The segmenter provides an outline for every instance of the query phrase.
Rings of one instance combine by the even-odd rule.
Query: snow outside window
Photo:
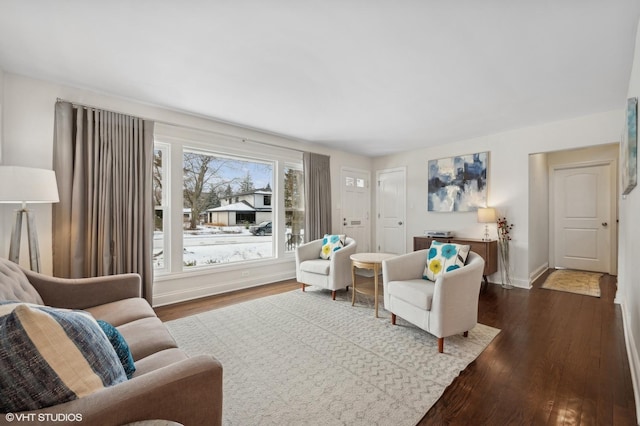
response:
[[[212,152],[183,150],[183,266],[185,270],[191,268],[269,258],[274,256],[272,231],[273,231],[274,212],[271,205],[263,201],[271,198],[274,179],[274,162],[219,155]]]
[[[162,271],[167,269],[166,254],[168,251],[166,245],[165,231],[167,228],[166,224],[169,216],[167,213],[168,206],[167,187],[167,176],[169,156],[168,144],[156,143],[154,147],[153,174],[153,191],[154,213],[153,265],[155,270]]]

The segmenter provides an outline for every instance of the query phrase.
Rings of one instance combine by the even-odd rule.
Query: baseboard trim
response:
[[[550,263],[546,262],[530,274],[530,285],[542,276],[549,268],[549,264]]]
[[[514,287],[526,289],[528,290],[532,288],[530,281],[525,279],[516,278],[512,278],[512,284]]]
[[[512,286],[519,288],[527,289],[531,289],[531,286],[528,280],[515,277],[511,276],[511,282]],[[502,277],[500,272],[495,273],[487,277],[489,283],[501,286],[502,284]]]
[[[632,379],[636,409],[636,414],[640,420],[640,355],[637,350],[637,346],[635,341],[633,335],[628,328],[627,314],[624,302],[620,304],[622,312],[623,327],[630,371]]]
[[[520,288],[530,290],[532,287],[529,282],[530,281],[516,278],[512,278],[511,283],[514,288]],[[489,283],[495,285],[501,286],[503,284],[499,281],[497,281],[489,280]]]
[[[263,285],[295,278],[295,273],[287,272],[282,272],[251,279],[242,279],[233,281],[229,280],[223,283],[209,284],[200,286],[154,294],[153,303],[153,307],[158,307],[196,299],[204,297],[216,295]]]

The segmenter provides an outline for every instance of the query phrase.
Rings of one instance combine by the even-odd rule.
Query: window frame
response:
[[[282,172],[283,175],[282,196],[283,215],[286,215],[285,198],[286,193],[285,186],[285,177],[287,169],[292,169],[301,172],[304,177],[304,172],[302,159],[299,164],[297,163],[288,162],[283,165]],[[295,254],[295,247],[300,244],[307,242],[302,234],[300,235],[297,242],[293,245],[287,244],[285,251],[286,253]],[[302,183],[302,202],[303,212],[306,216],[306,212],[304,209],[304,180]],[[286,217],[285,219],[285,230],[286,228]],[[304,225],[304,215],[303,217],[303,227]]]
[[[189,153],[210,156],[218,159],[222,159],[258,164],[268,165],[271,169],[271,182],[275,181],[277,177],[276,171],[277,167],[276,161],[259,158],[245,156],[233,155],[216,151],[212,149],[201,149],[203,148],[194,149],[187,147],[183,147],[182,151],[184,161],[184,154]],[[275,242],[272,237],[271,246],[271,256],[250,259],[242,261],[235,261],[231,262],[189,265],[184,263],[184,249],[182,258],[183,264],[182,270],[186,272],[193,270],[219,267],[225,265],[243,264],[249,262],[260,260],[272,260],[276,257],[275,250]],[[271,221],[274,222],[274,218],[277,212],[272,205]],[[184,243],[185,229],[182,229],[183,247],[185,247]],[[239,196],[234,196],[235,202],[239,202]],[[184,174],[181,179],[184,183]],[[255,224],[259,223],[256,219]],[[238,227],[243,225],[234,225]]]
[[[154,142],[154,158],[156,150],[162,152],[162,160],[160,182],[162,187],[161,192],[161,199],[162,201],[160,205],[156,205],[154,200],[154,221],[156,220],[155,211],[162,211],[162,225],[163,242],[162,246],[163,256],[163,266],[157,269],[154,264],[153,269],[155,273],[160,273],[167,272],[170,268],[171,263],[170,238],[170,224],[170,191],[168,191],[168,185],[171,173],[171,150],[169,144],[162,142]],[[154,223],[154,242],[155,240],[155,221]]]
[[[285,250],[284,195],[283,187],[285,165],[302,169],[302,152],[259,142],[252,142],[233,136],[195,129],[175,126],[159,122],[155,130],[155,144],[168,144],[170,155],[170,176],[179,176],[179,179],[167,179],[170,219],[165,230],[165,242],[169,247],[169,251],[165,256],[165,270],[154,270],[159,282],[173,277],[192,276],[218,272],[262,268],[266,264],[289,263],[294,257],[294,252]],[[268,258],[184,268],[182,262],[183,243],[182,236],[182,186],[183,180],[182,155],[185,150],[217,156],[266,163],[273,162],[272,206],[272,231],[273,256]],[[171,259],[170,263],[166,260],[168,255]],[[167,233],[171,234],[171,238],[166,238]],[[175,192],[180,195],[171,197]]]

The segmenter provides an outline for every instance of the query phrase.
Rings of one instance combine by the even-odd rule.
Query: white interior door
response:
[[[553,174],[554,227],[553,240],[554,238],[555,267],[610,273],[611,245],[611,229],[616,226],[612,221],[611,192],[611,165],[601,165],[560,169],[555,170]]]
[[[399,168],[397,169],[383,170],[377,172],[377,231],[378,251],[389,253],[401,254],[406,252],[406,168]]]
[[[365,171],[343,168],[341,171],[341,180],[342,184],[341,197],[342,232],[348,236],[353,238],[357,243],[357,252],[370,252],[370,173]]]

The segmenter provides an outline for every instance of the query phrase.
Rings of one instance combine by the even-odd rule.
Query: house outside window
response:
[[[183,237],[183,263],[185,268],[239,262],[273,257],[273,244],[271,236],[258,237],[250,232],[250,226],[263,221],[272,221],[274,211],[255,205],[256,184],[262,187],[270,185],[274,177],[274,163],[229,156],[223,156],[213,152],[185,150],[183,156],[183,192],[184,208],[191,213],[185,219]],[[232,197],[224,196],[231,188]],[[236,201],[232,204],[227,201],[232,199]]]
[[[281,270],[293,259],[293,250],[304,238],[301,200],[293,203],[290,194],[285,206],[285,181],[289,187],[293,184],[296,198],[302,195],[292,178],[302,171],[302,155],[298,151],[256,144],[239,144],[237,139],[218,134],[162,124],[156,127],[156,167],[154,181],[156,216],[156,232],[154,242],[154,256],[155,278],[161,293],[179,282],[193,290],[202,286],[227,286],[223,283],[199,283],[197,276],[205,276],[210,271],[233,277],[239,269],[256,272],[243,273],[238,277],[240,281],[261,274],[266,260],[282,260],[274,267]],[[193,273],[196,281],[190,281],[187,274]]]

